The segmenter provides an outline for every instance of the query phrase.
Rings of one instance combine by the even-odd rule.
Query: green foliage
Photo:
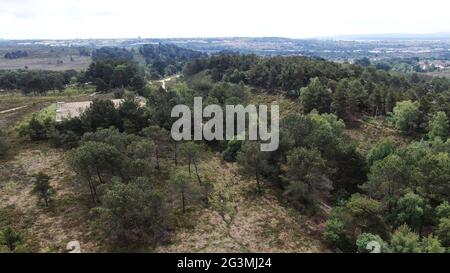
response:
[[[180,201],[183,213],[186,211],[186,206],[190,203],[194,203],[200,199],[201,195],[201,190],[198,183],[193,180],[191,174],[190,174],[184,170],[179,169],[174,171],[171,175],[169,182],[170,188],[175,196],[179,196]]]
[[[109,100],[101,100],[95,99],[92,103],[90,107],[85,110],[81,115],[80,118],[84,130],[92,132],[97,130],[99,128],[108,128],[113,126],[122,130],[123,126],[118,110],[115,107],[113,102]]]
[[[300,88],[300,96],[299,98],[304,112],[308,113],[315,109],[320,113],[329,112],[331,103],[331,92],[326,86],[322,84],[319,78],[315,78],[310,81],[307,87]]]
[[[433,138],[439,137],[444,140],[447,139],[449,131],[449,121],[445,113],[445,112],[440,111],[436,113],[435,113],[429,123],[429,128],[428,137],[431,139],[435,139]]]
[[[367,192],[371,197],[387,199],[391,197],[398,197],[407,186],[407,184],[410,179],[411,168],[396,154],[392,154],[381,160],[375,162],[370,169],[368,180],[361,188]]]
[[[242,84],[222,83],[215,83],[210,90],[205,90],[203,91],[207,96],[206,100],[210,102],[214,102],[220,105],[230,105],[241,104],[245,105],[247,103],[250,93],[248,88]]]
[[[27,136],[33,141],[46,140],[49,138],[49,134],[52,129],[54,125],[53,121],[51,119],[47,119],[43,121],[39,120],[35,114],[32,118],[28,123],[24,123],[20,125],[17,129],[18,134],[23,137]]]
[[[428,151],[426,155],[420,158],[417,163],[418,172],[415,177],[418,181],[417,183],[420,187],[420,189],[424,196],[430,199],[439,202],[449,200],[450,196],[450,184],[447,182],[450,181],[450,154],[441,152],[437,153],[433,153],[432,151]]]
[[[449,247],[450,247],[450,217],[445,217],[447,218],[441,218],[439,222],[439,224],[437,228],[437,233],[438,237],[441,241],[444,246]]]
[[[445,248],[441,246],[441,242],[431,234],[427,237],[423,237],[422,240],[419,235],[411,230],[407,225],[402,225],[396,229],[392,235],[390,243],[390,250],[394,253],[445,253]]]
[[[17,50],[18,51],[8,52],[4,55],[5,60],[6,59],[15,59],[28,57],[28,53],[27,51]]]
[[[69,157],[69,164],[77,173],[80,177],[87,181],[90,189],[93,200],[95,201],[97,197],[97,192],[96,188],[98,184],[104,184],[107,180],[107,176],[112,176],[120,172],[123,167],[122,163],[121,154],[114,146],[99,142],[90,142],[86,142],[78,148],[70,152]]]
[[[340,70],[339,64],[303,57],[282,57],[278,56],[269,58],[259,57],[252,55],[223,54],[193,61],[187,64],[184,71],[186,76],[190,76],[206,70],[210,72],[213,80],[218,81],[225,79],[230,79],[231,75],[235,75],[239,74],[238,80],[259,88],[264,88],[270,90],[297,90],[307,85],[310,79],[317,77],[323,77],[335,80],[347,76],[349,71],[345,69]]]
[[[117,109],[111,100],[101,100],[95,99],[89,107],[78,117],[64,120],[60,122],[56,123],[46,120],[46,123],[38,122],[35,130],[30,130],[30,125],[23,126],[17,130],[23,135],[37,135],[39,132],[42,137],[50,138],[51,143],[58,147],[73,148],[77,146],[82,135],[88,132],[94,132],[102,128],[116,127],[119,131],[137,135],[142,129],[150,125],[149,118],[149,114],[146,109],[142,106],[140,101],[134,97],[130,96],[126,97]]]
[[[388,71],[392,69],[392,66],[387,62],[377,62],[375,65],[377,69]]]
[[[142,135],[152,140],[155,145],[154,146],[154,152],[156,160],[156,169],[160,170],[160,158],[163,152],[164,153],[167,149],[167,145],[170,139],[170,136],[168,131],[158,126],[152,126],[142,129],[141,134]]]
[[[95,52],[99,51],[104,49],[100,49],[94,52],[93,61],[86,72],[86,77],[96,85],[96,91],[101,92],[109,90],[107,89],[120,88],[128,88],[136,90],[143,87],[142,84],[144,80],[144,73],[137,63],[132,60],[129,56],[123,56],[122,52],[126,52],[125,48],[117,54],[112,52],[111,56],[106,56],[110,54],[106,52],[105,56],[95,57]]]
[[[418,102],[413,102],[409,100],[398,102],[397,103],[393,111],[392,122],[396,129],[406,133],[411,133],[417,128],[419,120],[420,115],[419,104]]]
[[[120,105],[117,110],[119,117],[120,115],[121,123],[124,131],[131,134],[137,134],[141,130],[149,125],[149,115],[145,108],[141,106],[141,101],[136,98],[132,96],[127,96]],[[116,124],[110,124],[110,126],[114,126]]]
[[[359,112],[363,109],[365,108],[368,99],[368,95],[367,91],[363,85],[362,84],[360,80],[355,79],[355,80],[350,81],[349,85],[350,89],[348,90],[347,91],[347,106],[349,110],[351,113],[355,113]]]
[[[357,187],[365,178],[365,162],[361,155],[357,152],[355,143],[344,133],[345,125],[343,121],[339,119],[333,114],[319,114],[313,111],[306,116],[289,115],[282,119],[280,123],[280,149],[273,156],[277,163],[281,165],[285,162],[279,162],[279,160],[287,155],[289,151],[297,147],[302,147],[318,150],[323,158],[327,161],[327,165],[336,171],[329,178],[334,182],[333,186],[336,190],[343,191],[354,191]],[[281,170],[275,169],[275,173],[281,174]],[[272,164],[276,168],[278,164]]]
[[[243,143],[241,151],[237,155],[237,161],[240,166],[240,170],[241,174],[247,177],[255,178],[257,183],[257,190],[261,192],[261,180],[264,173],[268,173],[270,170],[270,165],[268,164],[269,152],[262,152],[260,149],[260,143],[248,141]]]
[[[337,115],[342,118],[348,118],[350,114],[355,114],[362,110],[367,102],[368,98],[368,94],[364,87],[359,80],[355,79],[344,79],[339,81],[336,87],[336,90],[333,95],[333,99],[332,108]]]
[[[440,205],[436,207],[436,215],[438,219],[445,218],[450,218],[450,205],[448,201],[445,201],[440,204]]]
[[[146,45],[139,50],[148,63],[145,68],[132,61],[134,52],[116,48],[101,49],[94,52],[94,62],[85,73],[48,74],[44,72],[0,72],[0,88],[20,87],[27,91],[41,94],[75,78],[77,83],[93,81],[100,92],[113,88],[134,90],[147,98],[147,107],[140,107],[141,102],[128,96],[118,109],[109,101],[94,101],[92,106],[79,117],[56,124],[46,119],[55,110],[43,111],[18,131],[34,140],[49,139],[56,145],[74,149],[69,154],[69,164],[77,174],[76,180],[88,186],[93,200],[98,206],[94,211],[98,223],[114,246],[128,250],[153,245],[165,240],[171,227],[171,213],[166,201],[185,210],[201,200],[207,201],[212,184],[207,176],[200,176],[199,161],[208,155],[205,146],[192,142],[177,144],[170,141],[169,130],[174,120],[169,114],[173,106],[179,104],[191,105],[195,96],[202,96],[207,104],[247,104],[252,97],[251,92],[261,92],[261,88],[276,95],[282,93],[298,100],[307,115],[286,114],[280,124],[280,149],[270,153],[261,152],[259,143],[233,140],[226,143],[208,142],[213,148],[224,147],[223,159],[237,161],[243,176],[255,178],[259,192],[264,178],[274,183],[295,207],[318,208],[328,202],[336,202],[325,225],[323,237],[334,246],[346,251],[366,252],[367,243],[374,240],[382,244],[383,252],[440,252],[450,244],[450,209],[447,202],[450,196],[450,143],[447,139],[450,96],[448,91],[449,81],[442,79],[428,79],[415,74],[408,76],[388,73],[369,65],[363,60],[360,65],[341,64],[300,57],[266,57],[230,55],[217,55],[200,59],[203,55],[168,45]],[[413,142],[405,146],[398,145],[401,141],[385,139],[372,148],[365,160],[346,132],[346,125],[343,120],[356,121],[364,120],[364,115],[382,115],[392,111],[393,127],[407,133],[423,134],[428,123],[428,141]],[[191,60],[185,67],[185,77],[172,82],[165,89],[146,86],[146,76],[158,78],[180,72],[184,63]],[[33,191],[46,202],[52,191],[46,176],[42,173]],[[176,169],[168,168],[165,156],[174,151]],[[389,231],[397,227],[389,247],[382,240],[389,238]],[[422,229],[436,233],[421,239]],[[431,204],[435,207],[437,219],[431,219]],[[388,70],[385,65],[377,64],[379,68]],[[361,188],[367,195],[357,194]],[[367,174],[366,162],[370,169]]]
[[[48,181],[52,178],[44,173],[40,172],[34,175],[33,176],[34,180],[33,184],[33,188],[32,192],[38,197],[39,201],[43,200],[46,207],[50,206],[49,205],[50,200],[51,196],[55,194],[55,192],[53,188]]]
[[[49,119],[53,119],[55,118],[56,108],[56,103],[53,103],[36,113],[36,119],[41,122],[44,122]]]
[[[73,148],[78,146],[78,143],[84,131],[80,118],[73,118],[71,119],[65,119],[60,122],[56,123],[53,129],[49,132],[50,143],[56,147]]]
[[[370,93],[369,94],[367,102],[369,110],[372,115],[377,116],[384,114],[385,114],[385,108],[386,106],[384,98],[385,94],[387,93],[386,88],[380,85],[375,85],[371,88],[373,88],[372,92]]]
[[[127,184],[119,182],[113,183],[105,192],[101,199],[101,205],[93,210],[93,214],[97,216],[96,220],[107,236],[113,247],[128,251],[145,247],[153,246],[157,243],[163,242],[168,239],[170,228],[172,224],[172,219],[170,211],[162,194],[152,187],[152,181],[142,178],[131,181]]]
[[[332,209],[332,210],[328,219],[325,224],[323,235],[325,239],[330,243],[335,246],[341,247],[347,245],[345,234],[345,224],[343,220],[344,208],[340,207],[336,207]]]
[[[135,75],[131,80],[130,85],[132,89],[138,92],[140,92],[144,89],[146,84],[145,77],[141,75]]]
[[[444,253],[447,251],[446,250],[441,244],[441,243],[438,238],[435,238],[431,233],[429,236],[422,239],[422,244],[423,252],[426,253]]]
[[[168,238],[172,224],[172,212],[166,200],[174,198],[170,183],[164,184],[158,183],[165,176],[156,176],[154,160],[156,153],[165,154],[166,145],[169,141],[167,131],[158,127],[149,127],[142,131],[140,136],[124,133],[120,133],[118,129],[112,127],[108,129],[99,129],[94,132],[85,133],[80,142],[80,146],[69,153],[69,164],[77,174],[77,181],[88,186],[93,202],[100,205],[91,211],[95,217],[95,221],[104,232],[110,245],[116,249],[129,251],[133,250],[149,250],[148,248],[164,241]],[[183,191],[190,198],[190,191],[184,186]]]
[[[63,91],[65,84],[69,84],[71,77],[80,74],[75,71],[69,71],[61,72],[38,70],[40,71],[28,70],[2,70],[0,73],[0,89],[11,90],[21,90],[24,94],[45,95],[47,92],[52,90]]]
[[[333,111],[337,116],[341,118],[345,118],[347,115],[346,110],[347,112],[347,91],[349,88],[348,80],[344,78],[344,80],[339,81],[335,91],[334,90],[333,96],[332,107]]]
[[[2,247],[6,247],[5,251],[9,252],[13,252],[23,243],[23,239],[22,235],[15,230],[10,226],[7,226],[7,227],[0,231],[0,252],[3,252]]]
[[[226,147],[224,151],[223,150],[222,155],[225,161],[232,162],[236,161],[236,158],[238,153],[241,149],[242,145],[242,141],[234,139],[235,140],[230,140],[226,142]]]
[[[204,151],[205,147],[201,144],[191,141],[190,141],[182,143],[179,147],[179,152],[180,156],[186,160],[188,164],[191,164],[198,161],[202,155]]]
[[[113,47],[103,47],[98,49],[97,49],[92,52],[92,58],[94,62],[109,60],[114,60],[129,61],[133,59],[133,56],[131,52],[123,48]]]
[[[288,153],[287,157],[287,161],[283,168],[285,175],[284,177],[287,183],[285,194],[292,203],[298,205],[303,203],[310,204],[314,203],[314,198],[319,194],[328,194],[332,189],[332,182],[329,177],[333,172],[333,170],[327,166],[327,162],[321,156],[320,152],[314,149],[296,148]]]
[[[355,242],[362,233],[366,233],[381,234],[384,238],[386,235],[387,227],[383,219],[383,208],[382,203],[359,194],[355,194],[342,206],[334,207],[325,225],[324,234],[324,238],[334,246],[346,251],[355,251]]]
[[[138,136],[121,133],[115,128],[98,130],[96,133],[87,133],[84,136],[79,147],[69,152],[69,164],[78,175],[79,181],[88,184],[93,201],[96,202],[99,195],[97,189],[99,185],[109,184],[113,177],[119,177],[122,181],[127,182],[142,177],[150,177],[153,173],[152,161],[154,156],[154,143]]]
[[[409,191],[414,191],[423,198],[435,202],[439,203],[447,200],[450,195],[450,189],[447,182],[450,176],[450,155],[448,146],[439,139],[432,142],[423,141],[419,142],[414,142],[407,146],[399,148],[393,153],[380,160],[377,161],[371,166],[367,182],[360,187],[374,198],[382,198],[385,200],[390,200],[399,198]]]
[[[205,148],[202,144],[198,144],[192,141],[187,142],[183,143],[179,146],[179,153],[180,157],[184,159],[188,165],[188,170],[190,175],[191,173],[191,164],[193,164],[195,169],[195,173],[198,181],[201,186],[202,182],[199,171],[198,164],[199,160],[204,156]]]
[[[420,238],[418,234],[413,232],[407,225],[402,225],[393,232],[390,243],[391,250],[395,253],[418,253],[422,252]]]
[[[369,58],[365,57],[364,58],[358,59],[356,59],[354,63],[362,66],[369,66],[371,63]]]
[[[396,224],[399,226],[403,224],[406,224],[414,229],[420,233],[422,232],[422,229],[426,221],[430,219],[432,211],[431,207],[423,198],[418,195],[411,192],[408,192],[402,197],[398,200],[395,212],[394,212]]]
[[[165,91],[165,90],[161,88],[159,89],[151,88],[146,90],[146,94],[147,104],[146,106],[149,110],[151,124],[157,125],[168,130],[170,130],[173,122],[177,119],[171,118],[171,111],[175,105],[180,104],[185,104],[189,105],[191,104],[182,100],[182,95],[179,93],[172,90]]]
[[[359,194],[353,194],[347,202],[345,207],[347,212],[351,217],[350,221],[347,223],[351,224],[352,229],[355,230],[354,228],[357,227],[357,229],[364,231],[373,232],[377,234],[385,234],[386,226],[382,217],[384,213],[384,208],[381,202],[364,196]]]
[[[377,161],[381,160],[390,155],[394,153],[395,149],[394,143],[393,143],[391,139],[383,139],[383,140],[379,142],[376,146],[369,150],[367,157],[367,161],[369,166],[371,166]]]
[[[185,62],[204,56],[199,52],[179,47],[175,45],[169,44],[160,44],[147,44],[142,46],[139,50],[140,54],[145,58],[146,62],[156,73],[159,76],[171,75],[181,71]]]
[[[37,119],[38,118],[33,117],[28,126],[30,139],[33,140],[42,140],[47,139],[48,130],[48,126],[46,125],[50,123],[50,120],[47,120],[45,124]]]

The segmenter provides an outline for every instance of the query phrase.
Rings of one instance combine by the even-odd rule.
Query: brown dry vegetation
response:
[[[350,128],[346,129],[346,132],[351,138],[355,140],[358,146],[359,151],[363,154],[365,154],[379,142],[386,138],[390,138],[395,144],[402,145],[414,139],[405,137],[405,135],[398,131],[389,127],[385,118],[368,118],[364,120],[359,122],[357,126]]]
[[[41,58],[23,58],[8,60],[0,57],[0,69],[9,70],[19,69],[40,70],[62,71],[69,70],[75,70],[79,71],[87,69],[91,61],[91,57],[81,57],[77,56],[70,59],[70,56],[59,57]]]
[[[79,56],[79,50],[75,47],[56,47],[33,45],[16,45],[12,46],[4,45],[0,45],[0,69],[8,70],[19,69],[24,69],[26,68],[32,70],[44,70],[61,71],[73,69],[78,71],[87,69],[91,61],[91,57],[85,56]],[[4,58],[5,53],[15,51],[18,50],[26,51],[29,56],[24,58],[12,59],[8,59]]]
[[[87,224],[90,203],[84,194],[84,189],[78,189],[73,179],[73,174],[66,165],[64,150],[50,148],[45,143],[31,142],[26,139],[19,138],[14,128],[19,122],[31,118],[32,114],[42,109],[63,96],[24,96],[17,93],[0,96],[0,109],[9,109],[23,106],[27,106],[10,112],[0,114],[0,129],[11,147],[8,156],[0,161],[0,222],[10,224],[17,229],[24,235],[28,250],[39,252],[59,252],[64,251],[67,243],[72,240],[81,240],[84,251],[99,251],[95,244],[96,240],[86,240],[91,234]],[[37,205],[37,198],[30,193],[32,188],[31,175],[40,171],[44,172],[52,177],[51,184],[56,190],[57,194],[51,207],[47,209]],[[68,97],[64,95],[64,100],[80,99],[84,95]]]
[[[426,75],[430,75],[434,77],[445,77],[450,78],[450,68],[447,68],[441,71],[433,72],[423,73]]]
[[[320,232],[308,218],[291,209],[286,207],[281,203],[272,189],[265,187],[263,194],[256,194],[256,182],[243,180],[238,173],[236,164],[224,162],[217,155],[200,165],[200,172],[212,182],[214,186],[210,208],[197,209],[190,211],[182,217],[181,226],[175,234],[170,244],[158,248],[157,252],[319,252],[327,250],[318,237]]]
[[[185,215],[181,215],[179,223],[172,240],[169,244],[155,249],[159,252],[317,252],[327,250],[319,238],[320,231],[317,225],[306,217],[282,204],[273,190],[266,187],[263,194],[257,196],[255,181],[243,181],[238,173],[236,164],[227,163],[215,156],[199,165],[202,176],[213,182],[214,187],[209,208],[194,207]],[[31,251],[46,252],[63,252],[67,243],[72,240],[80,240],[83,252],[96,252],[106,250],[97,236],[95,228],[89,221],[90,200],[84,186],[76,184],[76,178],[66,165],[63,150],[51,148],[43,144],[34,144],[18,152],[14,158],[2,164],[0,170],[0,210],[8,214],[12,224],[23,232]],[[36,205],[38,200],[31,194],[30,175],[42,171],[52,176],[51,184],[57,191],[51,208],[47,209]]]
[[[66,165],[63,151],[47,147],[43,145],[35,145],[35,147],[22,150],[11,160],[2,163],[0,170],[0,210],[9,214],[9,220],[11,224],[25,235],[26,241],[32,251],[43,252],[59,252],[64,251],[67,243],[72,240],[79,240],[82,245],[83,251],[97,251],[98,247],[94,240],[88,238],[93,235],[87,222],[90,202],[84,193],[73,180],[73,174]],[[57,191],[50,208],[45,208],[38,205],[36,197],[31,194],[32,184],[30,176],[41,171],[52,177],[51,182],[52,187]]]
[[[75,101],[92,100],[92,98],[80,90],[80,92],[71,94],[57,93],[51,94],[44,96],[27,96],[17,92],[0,93],[0,129],[5,130],[26,118],[31,117],[32,113],[36,112],[43,109],[52,103],[54,103],[59,100],[66,101],[66,102]]]

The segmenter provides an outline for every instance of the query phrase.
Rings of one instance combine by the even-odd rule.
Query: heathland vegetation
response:
[[[145,251],[170,249],[192,224],[199,231],[202,227],[188,222],[186,215],[215,220],[217,224],[206,234],[227,230],[225,238],[201,238],[215,242],[195,242],[205,247],[189,246],[197,250],[208,250],[211,245],[232,245],[231,249],[216,248],[237,251],[267,250],[245,240],[240,229],[261,231],[261,238],[273,238],[265,243],[282,252],[286,237],[280,236],[281,230],[290,235],[299,247],[291,251],[310,251],[339,250],[349,252],[367,252],[367,242],[378,241],[383,252],[447,252],[450,246],[450,157],[449,127],[450,107],[450,80],[383,70],[371,65],[337,63],[303,57],[262,57],[254,55],[220,54],[208,56],[173,45],[143,45],[137,53],[118,48],[105,48],[92,52],[93,61],[85,72],[4,71],[0,73],[1,89],[18,89],[30,97],[73,86],[95,85],[98,93],[112,93],[122,89],[123,102],[118,108],[109,100],[95,99],[90,107],[79,116],[58,123],[42,114],[31,116],[16,129],[23,143],[63,151],[70,174],[64,173],[73,185],[70,191],[85,198],[80,206],[72,205],[72,209],[88,212],[76,218],[89,223],[87,229],[96,234],[86,237],[102,250]],[[258,143],[238,140],[214,141],[174,142],[169,134],[174,120],[170,115],[172,107],[178,104],[192,105],[195,96],[202,96],[204,103],[221,105],[277,102],[280,106],[280,147],[274,152],[260,152]],[[38,199],[43,211],[63,209],[63,202],[58,202],[58,188],[50,183],[53,174],[36,171],[33,175],[33,193]],[[1,218],[0,244],[8,251],[21,251],[34,246],[19,232],[21,225]],[[178,73],[183,75],[163,87],[150,81]],[[0,156],[19,152],[6,140],[0,141]],[[307,249],[296,241],[296,236],[307,236],[314,246]],[[265,211],[267,203],[280,214],[275,216]],[[272,216],[275,223],[257,220],[265,219],[261,212]],[[141,54],[146,62],[136,62],[135,54]],[[245,204],[254,209],[241,214]],[[259,210],[248,203],[261,205]]]

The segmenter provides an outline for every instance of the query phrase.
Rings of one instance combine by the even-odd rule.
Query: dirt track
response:
[[[3,114],[16,111],[26,107],[29,105],[24,105],[26,106],[16,107],[14,108],[1,111],[0,110],[0,114]]]
[[[29,106],[23,106],[11,109],[10,109],[0,112],[0,129],[5,129],[10,126],[16,124],[21,121],[26,114],[34,112],[39,110],[44,107],[45,104],[35,104],[37,105]]]

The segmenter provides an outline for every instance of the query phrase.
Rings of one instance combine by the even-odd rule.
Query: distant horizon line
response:
[[[143,37],[139,36],[135,37],[99,37],[81,38],[77,37],[73,38],[4,38],[0,37],[0,41],[42,41],[49,40],[56,41],[79,40],[121,40],[119,39],[128,40],[140,40],[153,39],[157,40],[172,39],[238,39],[248,38],[255,39],[278,39],[301,40],[343,40],[351,38],[360,38],[366,40],[370,38],[381,38],[383,37],[391,39],[399,38],[400,39],[406,39],[419,38],[423,39],[429,37],[450,39],[450,31],[448,32],[415,33],[406,32],[404,33],[384,33],[362,34],[349,34],[329,35],[313,36],[300,38],[281,36],[275,36],[271,35],[267,36],[199,36],[174,37],[176,36],[158,37]]]

